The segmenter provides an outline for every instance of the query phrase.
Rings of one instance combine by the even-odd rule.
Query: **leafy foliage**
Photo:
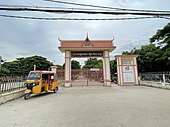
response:
[[[10,70],[4,67],[2,67],[0,71],[2,71],[0,72],[6,74],[10,73]]]
[[[4,62],[2,65],[2,66],[7,74],[7,72],[8,72],[12,74],[20,74],[27,73],[32,70],[33,70],[34,65],[36,65],[36,69],[39,70],[48,70],[52,64],[52,63],[45,58],[41,56],[32,56],[30,57],[22,58],[18,58],[15,60],[11,62]]]
[[[83,67],[84,69],[88,69],[95,68],[103,69],[103,60],[99,59],[101,60],[97,60],[97,58],[89,58],[86,62],[85,60],[85,65]],[[117,60],[111,60],[110,63],[110,71],[113,76],[116,71],[117,73],[116,61]]]
[[[80,69],[81,67],[80,63],[78,61],[74,60],[72,60],[71,63],[71,69]]]
[[[95,68],[103,69],[103,61],[101,60],[97,60],[97,58],[89,58],[89,60],[88,58],[86,62],[85,60],[85,65],[83,67],[84,69],[88,69]]]
[[[117,64],[116,60],[111,60],[110,63],[110,70],[111,74],[115,75],[114,74],[116,71],[117,73]]]
[[[57,69],[61,70],[65,68],[61,65],[56,65]]]
[[[142,46],[141,47],[140,49],[134,49],[129,52],[126,52],[128,51],[121,53],[124,54],[130,54],[134,55],[132,54],[138,55],[138,59],[137,60],[138,64],[138,68],[139,72],[147,72],[164,71],[169,71],[170,69],[170,61],[167,56],[170,55],[169,53],[170,53],[169,51],[165,51],[160,48],[161,47],[156,47],[155,44],[151,44]]]
[[[151,43],[155,43],[166,49],[170,47],[170,23],[168,23],[163,29],[159,29],[156,33],[156,34],[151,37],[150,40]]]
[[[78,61],[74,60],[72,60],[71,63],[71,69],[80,69],[81,67],[80,63]],[[60,69],[65,69],[65,63],[61,66],[59,65],[57,66],[60,66]]]

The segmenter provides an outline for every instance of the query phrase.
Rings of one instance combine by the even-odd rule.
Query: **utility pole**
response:
[[[36,69],[36,65],[34,65],[34,72]]]

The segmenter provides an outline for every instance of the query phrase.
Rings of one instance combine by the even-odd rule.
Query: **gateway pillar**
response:
[[[65,87],[70,87],[71,85],[71,52],[69,51],[65,51]]]
[[[110,71],[110,62],[109,51],[103,51],[103,64],[104,78],[104,86],[111,86],[111,82]]]
[[[138,55],[118,55],[116,56],[117,62],[117,73],[118,85],[137,85],[139,84],[138,77],[137,62],[136,60],[137,56]]]

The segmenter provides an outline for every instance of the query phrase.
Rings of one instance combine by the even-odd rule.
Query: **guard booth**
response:
[[[138,55],[117,55],[115,56],[117,60],[117,75],[118,85],[137,85],[139,84],[138,77],[137,62],[136,60],[137,56]]]
[[[103,58],[103,76],[104,86],[111,86],[110,68],[110,59],[109,52],[111,52],[117,47],[113,45],[113,40],[90,40],[87,35],[86,40],[59,40],[61,43],[62,44],[58,47],[61,52],[64,53],[65,53],[65,72],[64,77],[65,87],[70,87],[72,83],[72,77],[75,76],[70,73],[74,73],[71,70],[71,58]],[[79,79],[85,79],[81,76],[80,77]],[[80,72],[81,75],[84,74],[84,72]],[[86,77],[85,74],[84,77]]]

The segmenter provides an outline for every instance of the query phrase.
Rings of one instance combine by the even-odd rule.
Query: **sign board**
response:
[[[123,59],[122,61],[122,65],[133,65],[133,60],[127,59]]]
[[[99,71],[101,69],[97,68],[91,68],[90,71]]]
[[[138,77],[137,62],[136,60],[137,56],[138,55],[118,55],[116,56],[117,62],[117,68],[118,84],[121,85],[137,85],[139,84]]]
[[[95,51],[87,52],[79,51],[81,52],[71,52],[71,56],[74,57],[102,57],[103,56],[103,52],[99,51]]]
[[[123,66],[123,78],[125,83],[128,82],[135,82],[134,71],[134,67],[132,66]]]

